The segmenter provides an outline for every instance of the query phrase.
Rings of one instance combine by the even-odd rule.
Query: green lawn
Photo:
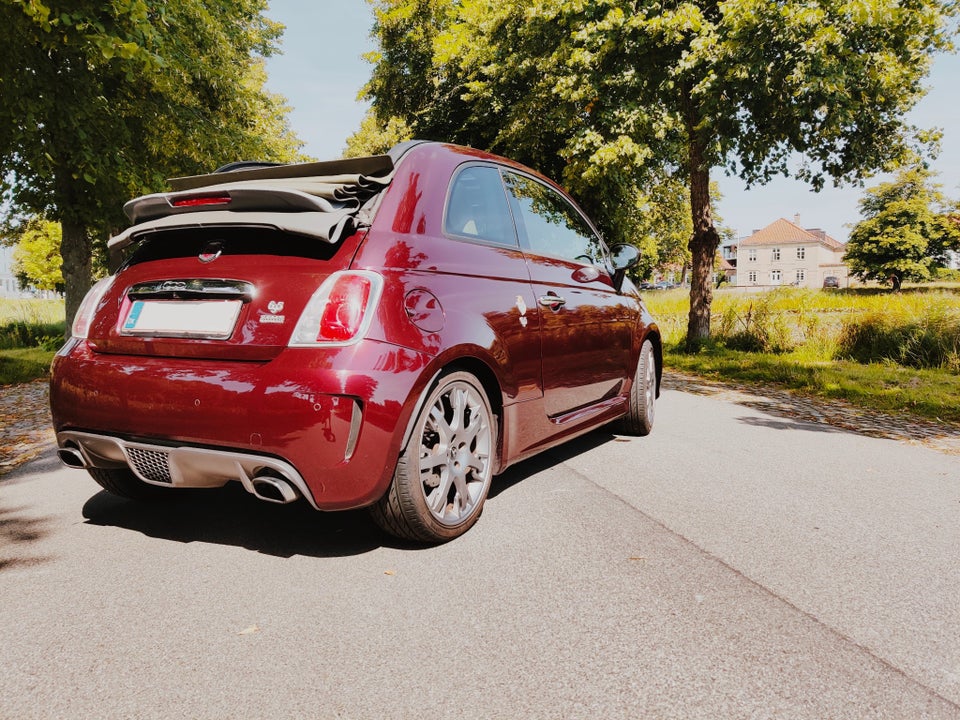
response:
[[[9,299],[0,299],[0,385],[25,382],[46,376],[56,349],[62,344],[65,330],[64,305],[61,300]]]
[[[859,405],[892,413],[906,413],[930,419],[960,422],[960,288],[953,286],[912,286],[897,295],[875,289],[832,291],[782,289],[761,293],[748,293],[726,288],[714,294],[712,338],[697,354],[682,351],[689,301],[687,290],[647,293],[645,298],[664,335],[667,366],[716,379],[755,384],[769,383],[811,395],[844,399]]]

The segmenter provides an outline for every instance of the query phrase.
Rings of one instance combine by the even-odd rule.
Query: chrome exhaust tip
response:
[[[261,474],[251,478],[252,493],[258,498],[267,502],[286,504],[296,501],[299,496],[296,490],[286,479],[272,475]]]
[[[88,463],[81,452],[77,448],[69,447],[57,449],[57,455],[62,464],[68,467],[76,469],[85,469],[89,467]]]

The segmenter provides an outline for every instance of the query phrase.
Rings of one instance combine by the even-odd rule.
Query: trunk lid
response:
[[[266,227],[189,227],[153,232],[136,245],[99,304],[86,340],[95,352],[148,356],[263,361],[273,358],[287,345],[301,312],[322,282],[334,271],[347,269],[366,231],[354,233],[335,244]]]

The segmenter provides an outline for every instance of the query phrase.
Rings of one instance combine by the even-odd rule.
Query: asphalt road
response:
[[[419,550],[381,536],[363,513],[316,514],[303,507],[272,507],[231,490],[164,507],[146,507],[109,497],[81,472],[61,469],[50,452],[0,480],[0,718],[630,718],[960,718],[960,458],[768,414],[718,398],[666,391],[650,438],[627,440],[600,431],[516,468],[498,480],[479,524],[463,538],[444,546]]]

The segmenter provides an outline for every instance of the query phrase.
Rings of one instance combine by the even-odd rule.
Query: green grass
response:
[[[726,289],[714,294],[711,341],[698,353],[682,352],[689,302],[686,291],[648,294],[646,299],[664,334],[667,366],[721,380],[726,379],[749,384],[770,383],[812,395],[845,399],[861,406],[893,413],[906,413],[932,419],[960,422],[960,288],[954,286],[912,287],[897,295],[877,289],[826,291],[783,289],[759,294]]]
[[[28,382],[47,376],[55,351],[38,348],[0,349],[0,385]]]
[[[960,423],[960,375],[938,370],[920,370],[882,363],[861,364],[850,361],[817,361],[795,354],[777,355],[736,351],[716,346],[694,354],[686,354],[668,346],[665,364],[669,367],[715,379],[734,381],[750,385],[772,384],[815,396],[844,399],[861,406],[890,413],[906,413],[926,418]]]
[[[55,352],[63,342],[65,326],[63,301],[54,300],[16,300],[0,299],[0,385],[31,381],[38,378],[46,377]]]

